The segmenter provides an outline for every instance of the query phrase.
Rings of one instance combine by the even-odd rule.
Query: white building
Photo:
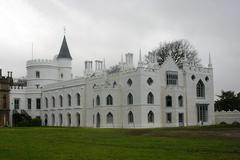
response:
[[[27,61],[27,87],[12,87],[10,98],[11,115],[15,112],[26,112],[32,117],[41,117],[43,125],[52,126],[63,126],[117,128],[140,128],[188,126],[201,124],[206,125],[215,124],[214,109],[213,76],[213,71],[210,59],[207,67],[190,65],[184,62],[183,67],[179,68],[175,63],[173,59],[169,56],[160,67],[156,62],[156,58],[152,57],[152,61],[146,66],[142,61],[140,52],[138,66],[134,68],[133,61],[133,53],[127,53],[125,62],[122,58],[115,70],[110,71],[105,68],[105,61],[95,60],[95,69],[94,71],[92,61],[85,61],[85,68],[83,77],[73,79],[71,71],[71,62],[72,58],[68,49],[65,35],[59,54],[51,60],[31,60]]]

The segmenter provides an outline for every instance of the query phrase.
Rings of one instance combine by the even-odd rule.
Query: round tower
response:
[[[40,59],[33,59],[35,60],[31,60],[27,61],[26,67],[27,69],[27,86],[36,87],[38,88],[42,86],[50,83],[54,83],[58,82],[58,64],[56,60]]]
[[[68,80],[72,78],[72,68],[71,64],[72,58],[68,48],[68,45],[67,44],[65,34],[63,40],[60,51],[57,57],[57,61],[59,70],[58,77],[59,80]]]

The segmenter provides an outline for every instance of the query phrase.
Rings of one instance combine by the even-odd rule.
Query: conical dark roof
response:
[[[57,59],[62,58],[68,58],[72,60],[72,58],[70,54],[66,40],[65,35],[64,36],[63,41],[61,47],[59,54],[58,53]]]

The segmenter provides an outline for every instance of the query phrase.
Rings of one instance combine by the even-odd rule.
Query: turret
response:
[[[208,68],[212,68],[211,56],[209,52],[209,59]]]
[[[71,64],[72,58],[70,53],[68,47],[65,35],[64,36],[60,51],[57,57],[57,59],[59,70],[59,79],[62,80],[68,80],[72,78],[72,69]]]

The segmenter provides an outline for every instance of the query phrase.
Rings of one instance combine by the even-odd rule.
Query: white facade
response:
[[[91,127],[114,128],[146,128],[187,126],[196,125],[206,125],[215,124],[214,109],[213,76],[213,70],[211,64],[207,67],[188,65],[186,62],[180,69],[175,63],[171,57],[168,57],[166,61],[160,67],[154,59],[149,65],[144,65],[140,54],[138,66],[134,68],[133,61],[133,54],[128,53],[124,62],[123,58],[115,71],[109,72],[105,67],[105,62],[99,60],[95,61],[95,70],[93,70],[93,65],[92,61],[85,61],[85,67],[84,76],[80,78],[72,79],[71,68],[71,58],[55,58],[52,60],[32,60],[27,62],[27,74],[28,86],[22,89],[12,89],[10,99],[11,103],[10,108],[14,110],[14,102],[16,98],[20,99],[21,103],[18,110],[24,110],[33,117],[39,116],[42,120],[42,125],[53,126],[70,126]],[[36,109],[36,99],[41,99],[41,109]],[[28,102],[31,97],[32,103],[30,108]],[[41,72],[38,78],[37,72]]]

